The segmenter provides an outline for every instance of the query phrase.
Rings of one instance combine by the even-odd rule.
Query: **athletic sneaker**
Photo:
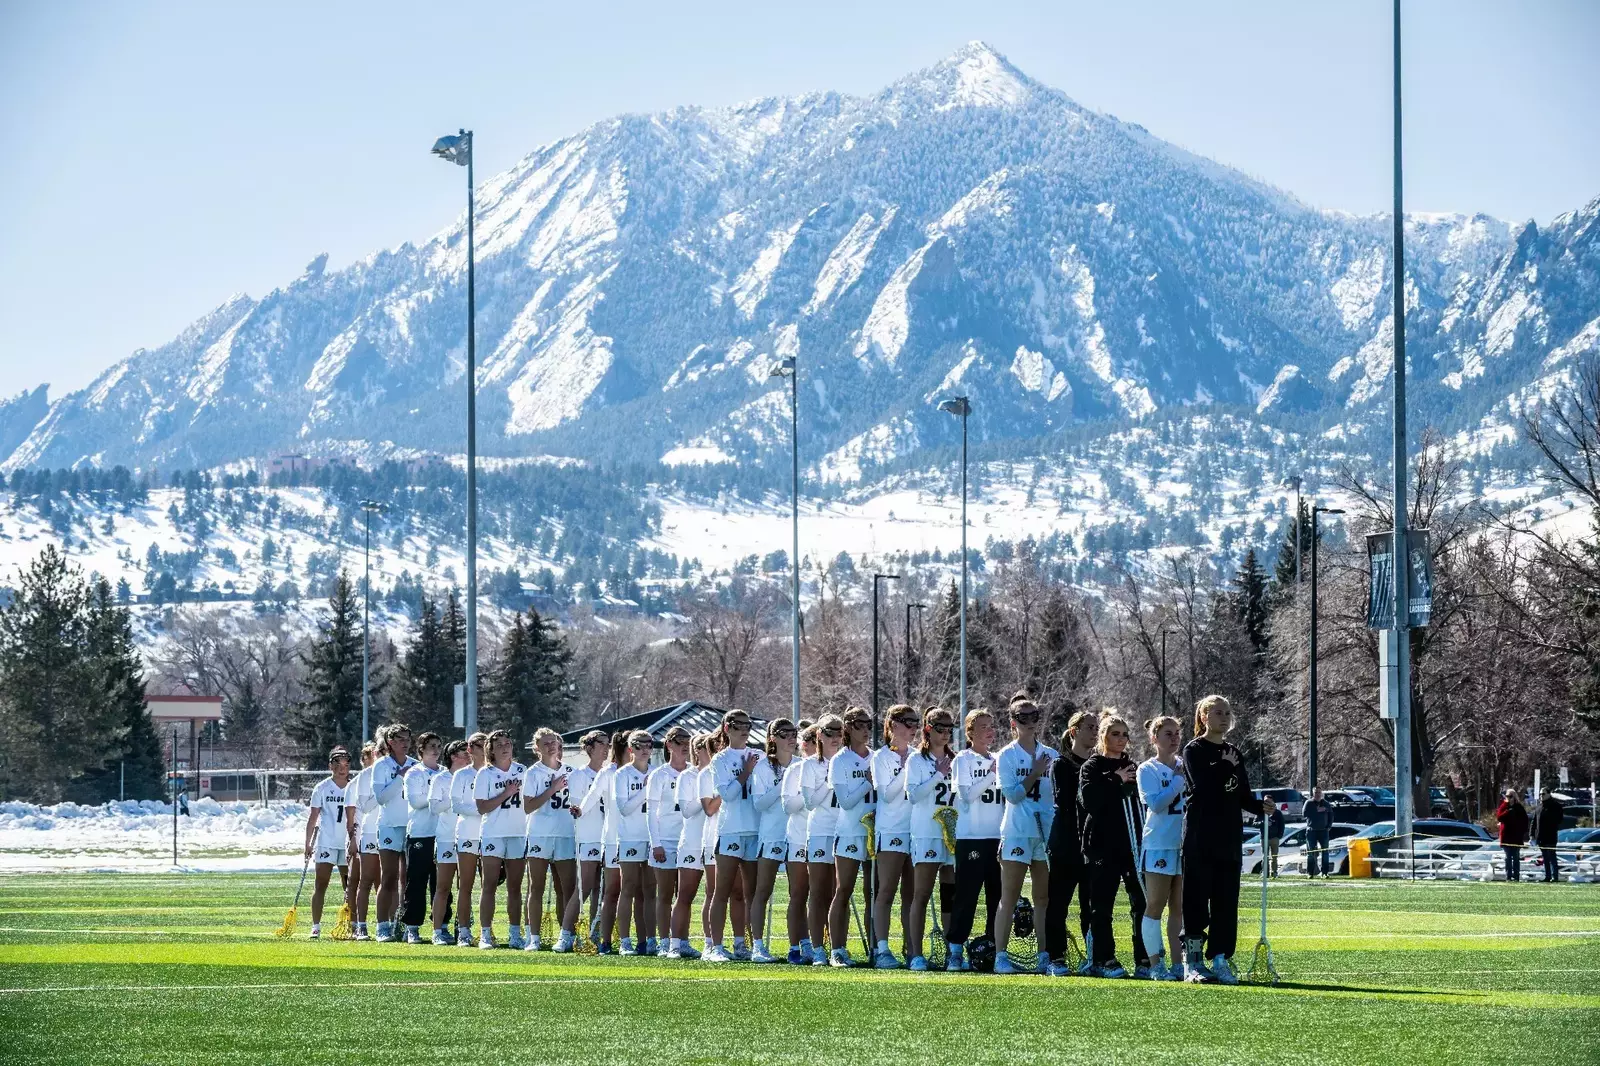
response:
[[[684,942],[678,948],[679,958],[687,960],[698,960],[703,958],[702,954],[699,950],[694,948],[691,944]]]
[[[810,965],[817,966],[827,966],[831,964],[828,954],[821,951],[814,952]]]
[[[434,931],[432,936],[431,943],[434,946],[452,946],[455,942],[446,931],[441,928]]]
[[[357,941],[369,941],[371,938],[365,928],[357,928],[352,935],[352,940]]]
[[[1152,979],[1152,972],[1150,967],[1146,964],[1137,964],[1133,976],[1137,980],[1148,980]]]
[[[658,957],[667,960],[681,960],[683,957],[677,948],[669,947],[661,952]]]
[[[1074,971],[1064,963],[1052,961],[1049,965],[1048,971],[1042,971],[1053,977],[1064,977],[1073,975]]]
[[[526,946],[526,942],[519,927],[513,926],[509,936],[508,947],[513,950],[523,950]]]
[[[788,950],[786,958],[786,962],[791,965],[799,965],[803,964],[807,961],[803,956],[801,950],[797,945]]]
[[[1138,968],[1145,972],[1144,976],[1149,980],[1158,981],[1170,980],[1169,972],[1165,964],[1163,956],[1158,955],[1151,958],[1151,965]],[[1135,976],[1139,976],[1138,971]]]
[[[422,943],[418,928],[414,926],[407,926],[405,936],[405,942],[409,945],[417,945]]]
[[[1113,959],[1095,966],[1093,976],[1108,979],[1124,979],[1128,977],[1128,973],[1117,960]]]
[[[1217,977],[1201,962],[1192,959],[1185,962],[1185,983],[1217,983]]]
[[[621,956],[631,957],[639,955],[633,938],[630,936],[621,938],[620,947],[618,953]]]
[[[732,953],[731,958],[736,961],[751,961],[752,955],[750,948],[748,946],[740,945],[735,947]]]
[[[1024,972],[1013,964],[1008,952],[1002,951],[997,953],[995,960],[993,972],[997,974],[1008,975],[1019,974]]]
[[[575,934],[569,931],[563,930],[552,950],[554,953],[570,953],[574,950],[576,937]]]
[[[751,953],[750,962],[760,964],[777,962],[764,945],[758,945]]]
[[[462,927],[458,928],[456,944],[460,947],[472,947],[474,942],[473,934],[470,927]]]
[[[709,963],[726,963],[734,960],[734,956],[730,954],[722,944],[711,944],[702,955],[702,961]]]
[[[495,949],[496,945],[492,932],[484,931],[479,935],[478,948],[482,950],[491,950]]]
[[[971,968],[970,961],[964,956],[964,945],[951,944],[949,948],[949,956],[947,962],[946,969],[951,972],[970,972]]]
[[[1177,963],[1167,969],[1164,980],[1171,982],[1185,982],[1185,966],[1181,963]]]
[[[854,965],[847,948],[840,947],[832,950],[829,960],[829,965],[836,968],[848,968]]]
[[[1228,958],[1219,954],[1210,960],[1210,969],[1217,982],[1226,985],[1238,985],[1238,979],[1232,970]]]
[[[891,950],[883,949],[876,953],[873,963],[874,968],[883,970],[902,969],[902,963]]]
[[[320,925],[313,924],[309,933],[309,939],[314,940],[320,939]]]
[[[912,958],[907,967],[910,971],[917,972],[926,972],[931,969],[926,958],[920,954]]]

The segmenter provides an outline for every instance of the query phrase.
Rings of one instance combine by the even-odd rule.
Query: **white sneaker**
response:
[[[496,944],[492,932],[485,931],[480,934],[477,947],[481,950],[492,950],[496,948]]]
[[[902,963],[891,950],[885,949],[879,951],[875,956],[873,963],[874,968],[883,970],[902,969]]]
[[[433,932],[431,943],[434,946],[451,946],[454,942],[446,931],[441,928]]]
[[[1224,956],[1219,955],[1210,959],[1210,970],[1218,983],[1226,985],[1238,985],[1238,979],[1232,970],[1228,959]]]
[[[735,956],[724,946],[720,944],[713,944],[706,949],[702,956],[702,961],[713,963],[727,963],[735,960]]]
[[[930,967],[925,957],[921,955],[913,957],[907,967],[910,971],[917,972],[927,972]]]
[[[393,932],[392,927],[389,923],[379,923],[377,935],[374,942],[381,943],[395,943],[397,939]]]
[[[523,950],[526,946],[526,942],[519,927],[513,926],[508,941],[508,947],[513,950]]]
[[[417,945],[421,943],[419,931],[417,927],[413,926],[407,926],[405,936],[405,942],[409,945]]]
[[[1014,965],[1007,952],[997,952],[993,972],[1000,975],[1010,975],[1019,974],[1024,972]]]
[[[474,938],[473,933],[470,927],[464,927],[459,929],[457,934],[456,945],[460,947],[472,947],[474,943]]]
[[[320,925],[314,923],[310,930],[308,939],[315,940],[320,939]]]
[[[848,968],[854,965],[847,948],[834,948],[830,954],[829,965],[836,968]]]
[[[769,952],[764,945],[757,947],[751,954],[750,961],[757,964],[774,963],[777,961]]]
[[[569,931],[563,930],[552,950],[554,953],[571,953],[575,945],[575,934]]]

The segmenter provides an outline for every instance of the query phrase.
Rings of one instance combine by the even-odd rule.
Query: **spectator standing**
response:
[[[1507,788],[1495,814],[1498,822],[1500,844],[1504,850],[1507,882],[1516,882],[1521,880],[1520,858],[1522,849],[1528,840],[1530,821],[1529,815],[1516,790]]]
[[[1312,798],[1305,803],[1303,814],[1306,824],[1306,870],[1308,877],[1321,876],[1326,878],[1331,874],[1328,856],[1331,838],[1332,813],[1331,806],[1324,798],[1320,786],[1312,789]]]
[[[1264,834],[1271,877],[1278,877],[1278,867],[1279,845],[1285,831],[1285,821],[1283,813],[1279,805],[1273,801],[1264,799],[1263,803],[1267,806],[1268,812],[1264,822]]]
[[[1556,848],[1564,815],[1564,806],[1552,796],[1549,788],[1542,788],[1540,794],[1540,805],[1533,818],[1533,839],[1543,853],[1544,882],[1559,882],[1559,862]]]

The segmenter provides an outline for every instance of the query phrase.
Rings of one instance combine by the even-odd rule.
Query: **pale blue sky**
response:
[[[1184,146],[1271,182],[1315,205],[1371,213],[1389,202],[1389,3],[1377,0],[1330,3],[943,2],[531,3],[414,4],[391,2],[153,3],[0,0],[0,395],[49,380],[57,397],[138,347],[159,345],[236,290],[262,296],[326,250],[333,266],[442,228],[461,211],[460,173],[426,155],[436,135],[475,126],[481,175],[501,170],[534,147],[614,114],[823,89],[867,94],[975,39],[986,40],[1034,78]],[[1407,209],[1479,212],[1543,222],[1600,194],[1599,3],[1409,0],[1406,9]]]

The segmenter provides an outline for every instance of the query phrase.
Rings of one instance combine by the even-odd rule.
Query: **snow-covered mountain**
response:
[[[987,45],[975,43],[865,99],[824,92],[733,107],[617,117],[538,150],[480,186],[476,194],[480,447],[487,453],[679,462],[758,457],[787,443],[787,399],[767,377],[774,358],[797,356],[807,463],[832,479],[954,439],[956,422],[935,409],[952,391],[972,395],[977,438],[1043,438],[1085,421],[1126,423],[1175,406],[1212,404],[1326,433],[1348,450],[1381,428],[1392,331],[1388,221],[1314,209],[1224,166],[1188,153],[1032,80]],[[111,463],[210,466],[278,451],[334,453],[381,448],[460,450],[466,255],[464,218],[423,244],[405,243],[335,271],[319,255],[300,277],[259,299],[236,295],[166,345],[124,358],[86,388],[48,404],[38,389],[0,406],[2,468]],[[1521,397],[1600,343],[1600,198],[1542,228],[1474,215],[1407,218],[1408,339],[1416,416],[1479,442],[1495,440]]]

